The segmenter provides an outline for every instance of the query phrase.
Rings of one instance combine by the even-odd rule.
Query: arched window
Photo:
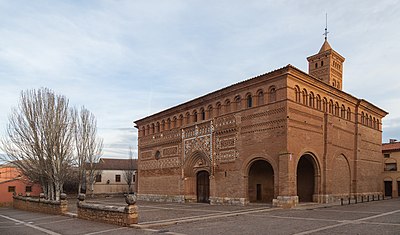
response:
[[[329,113],[333,114],[334,109],[334,105],[332,100],[330,100],[329,103]]]
[[[364,124],[368,126],[369,124],[369,117],[367,113],[366,112],[365,123]]]
[[[171,121],[169,117],[166,122],[166,130],[170,130],[171,128]]]
[[[302,94],[303,101],[302,101],[304,105],[307,105],[308,98],[308,94],[306,89],[303,89]]]
[[[257,105],[259,106],[264,104],[264,94],[262,90],[259,90],[257,93],[257,97],[258,97],[257,101]]]
[[[145,127],[143,125],[140,130],[141,130],[141,136],[145,136],[146,135],[145,131]]]
[[[235,99],[235,104],[236,108],[235,106],[235,111],[237,111],[241,110],[241,97],[240,96],[236,96]]]
[[[177,122],[177,118],[178,117],[174,116],[172,122],[172,128],[176,128]]]
[[[361,123],[364,124],[365,123],[365,119],[364,112],[361,112]]]
[[[145,135],[149,135],[150,133],[150,125],[147,125],[145,131]]]
[[[319,94],[316,96],[316,108],[319,110],[323,109],[321,107],[321,98]]]
[[[295,101],[297,102],[301,102],[301,97],[300,99],[301,94],[300,89],[296,84],[295,89]]]
[[[348,107],[347,112],[347,120],[351,120],[351,111],[350,107]]]
[[[164,118],[161,122],[161,129],[160,127],[161,131],[163,131],[165,130],[165,121]]]
[[[215,112],[217,118],[221,113],[221,104],[222,103],[218,102],[216,104],[216,111]]]
[[[160,131],[160,124],[158,121],[156,124],[156,133],[159,133]]]
[[[153,122],[151,125],[151,134],[154,134],[155,132],[155,126]]]
[[[198,114],[196,110],[194,110],[192,114],[192,119],[194,124],[195,123],[198,121],[198,117],[197,116]]]
[[[178,119],[178,123],[179,127],[183,126],[183,122],[184,118],[183,114],[180,114]]]
[[[213,118],[213,109],[212,105],[209,105],[207,109],[208,119]]]
[[[201,115],[201,120],[205,120],[206,118],[206,114],[204,108],[202,108],[200,109]]]
[[[190,114],[188,111],[185,116],[186,116],[185,120],[186,119],[185,123],[186,121],[186,124],[190,124]]]
[[[251,108],[253,106],[252,101],[252,95],[251,94],[247,94],[246,99],[246,104],[247,108]]]
[[[231,104],[229,99],[228,98],[225,102],[225,113],[227,113],[231,112],[231,107],[230,106]]]
[[[346,116],[346,110],[344,105],[342,105],[341,108],[341,118],[345,118]]]
[[[324,112],[328,112],[328,105],[327,98],[324,97],[323,100],[323,107],[322,107]]]
[[[314,93],[310,91],[309,98],[309,102],[308,103],[310,107],[314,108],[315,107],[314,98]]]
[[[373,121],[373,128],[376,129],[376,120],[374,116]]]
[[[339,116],[340,114],[339,106],[338,102],[335,102],[335,113],[334,114],[335,116]]]
[[[372,127],[372,116],[370,114],[369,119],[369,126]]]
[[[272,85],[269,89],[269,103],[275,102],[276,100],[276,88],[273,86]]]

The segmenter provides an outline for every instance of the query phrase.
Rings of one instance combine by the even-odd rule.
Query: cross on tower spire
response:
[[[326,14],[326,22],[325,33],[322,35],[325,35],[325,41],[327,41],[327,37],[328,33],[329,33],[327,27],[328,29],[327,22],[328,22],[327,19],[327,12]]]

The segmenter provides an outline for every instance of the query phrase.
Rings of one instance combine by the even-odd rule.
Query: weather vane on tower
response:
[[[327,23],[327,12],[326,14],[326,22],[325,33],[322,35],[325,35],[325,41],[327,41],[327,36],[329,32],[328,31],[327,26],[328,28]]]

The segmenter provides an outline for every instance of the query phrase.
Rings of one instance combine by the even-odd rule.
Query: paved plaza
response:
[[[381,201],[367,202],[342,206],[338,205],[304,204],[295,209],[284,209],[274,208],[264,204],[255,204],[248,206],[219,206],[195,203],[186,204],[168,203],[138,202],[140,216],[139,224],[133,227],[123,227],[78,219],[72,215],[76,212],[74,206],[74,200],[70,200],[70,205],[71,216],[59,216],[28,212],[7,208],[0,208],[0,234],[105,234],[219,234],[353,234],[400,234],[400,199],[395,199]],[[124,198],[99,198],[87,201],[114,206],[125,206]]]

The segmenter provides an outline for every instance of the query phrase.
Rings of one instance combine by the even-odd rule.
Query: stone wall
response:
[[[145,201],[164,202],[171,202],[184,203],[186,199],[185,196],[181,195],[166,195],[148,194],[137,194],[138,200]]]
[[[35,198],[19,196],[14,196],[13,199],[13,207],[17,209],[28,211],[44,213],[49,214],[54,214],[58,215],[67,213],[68,209],[68,204],[66,199],[58,201],[47,200],[43,198]]]
[[[136,200],[136,196],[126,207],[109,206],[98,204],[86,203],[84,200],[84,196],[79,195],[79,199],[78,204],[78,218],[83,219],[102,222],[124,226],[129,226],[132,224],[138,224],[138,209],[136,205],[135,206]]]

